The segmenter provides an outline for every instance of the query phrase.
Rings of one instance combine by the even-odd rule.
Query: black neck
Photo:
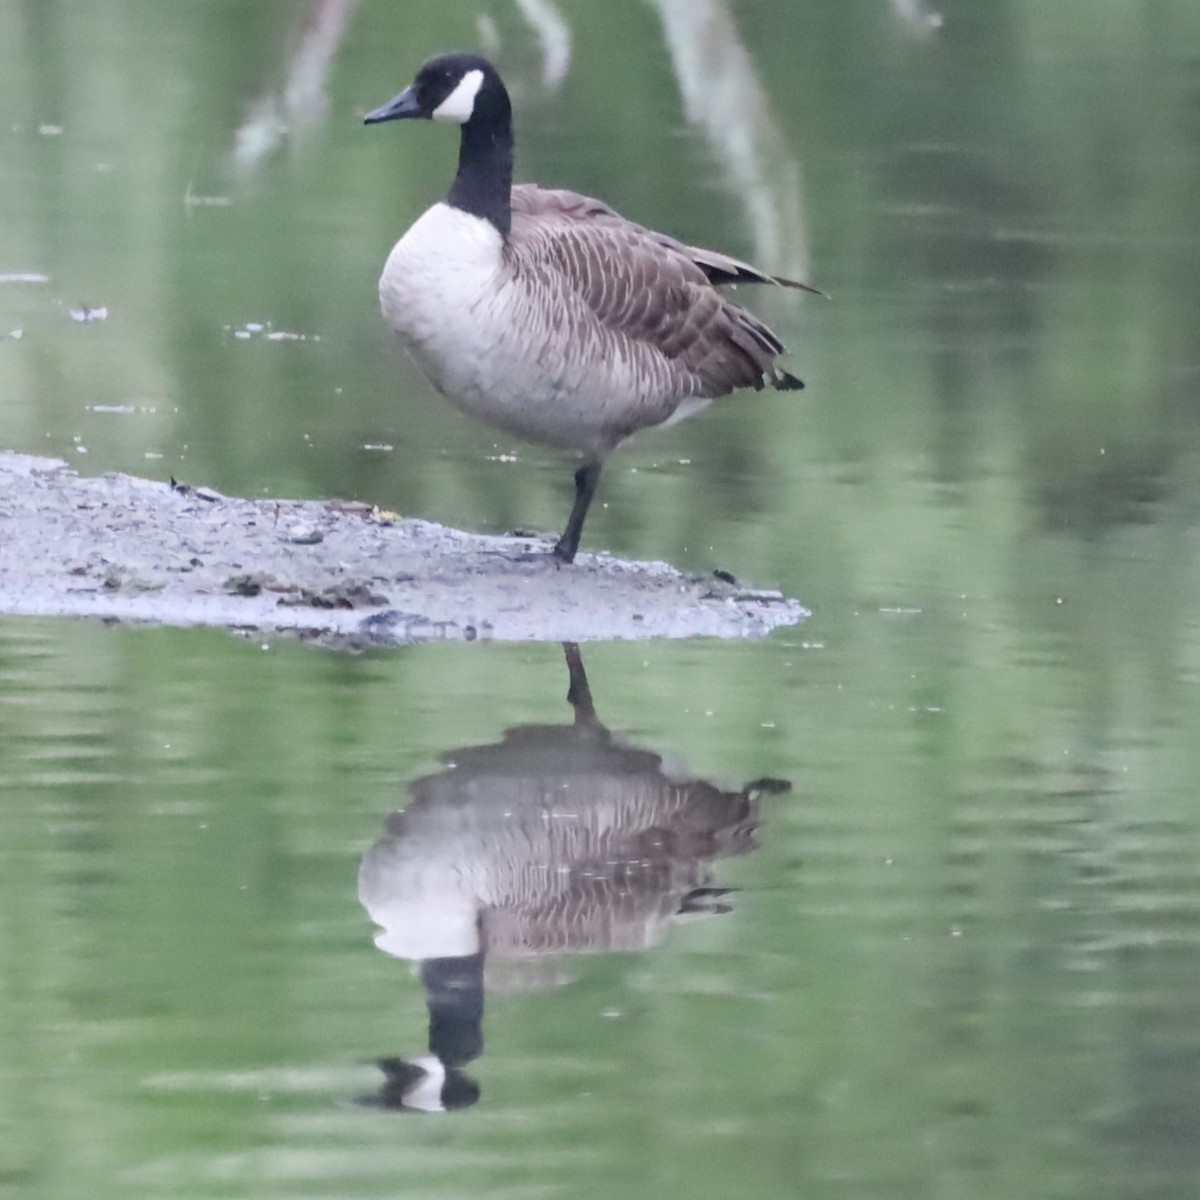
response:
[[[504,237],[508,236],[511,226],[511,195],[513,164],[513,139],[510,116],[496,113],[489,121],[476,117],[462,126],[458,171],[447,198],[449,205],[490,221]]]

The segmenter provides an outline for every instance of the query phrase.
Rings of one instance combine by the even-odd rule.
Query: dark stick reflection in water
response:
[[[379,1091],[361,1102],[391,1109],[438,1111],[469,1106],[479,1100],[479,1087],[463,1069],[483,1052],[484,989],[505,966],[551,963],[584,952],[647,950],[659,943],[673,919],[729,912],[729,890],[713,885],[713,862],[755,849],[760,797],[789,790],[788,781],[761,778],[734,792],[669,769],[659,754],[625,744],[597,718],[579,648],[565,644],[573,723],[509,728],[500,743],[460,748],[446,755],[446,769],[413,782],[409,806],[388,818],[385,835],[365,854],[359,873],[359,899],[380,929],[375,944],[389,955],[418,963],[429,1012],[429,1053],[409,1060],[386,1058],[379,1063],[385,1077]]]

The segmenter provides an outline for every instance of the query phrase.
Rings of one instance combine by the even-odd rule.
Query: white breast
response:
[[[488,350],[479,321],[479,310],[487,305],[502,264],[502,238],[491,223],[440,202],[425,212],[396,243],[384,267],[379,286],[382,313],[438,388],[453,398],[461,380],[461,361]]]
[[[492,223],[439,202],[422,215],[393,248],[379,282],[382,312],[418,365],[440,392],[474,418],[526,439],[583,451],[612,448],[611,430],[634,389],[610,359],[598,371],[597,352],[586,337],[573,336],[567,309],[582,302],[572,296],[546,297],[505,262],[503,240]],[[584,323],[575,321],[576,335]]]

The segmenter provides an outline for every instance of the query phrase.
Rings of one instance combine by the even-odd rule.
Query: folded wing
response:
[[[757,282],[806,287],[768,275],[732,257],[690,246],[628,221],[600,201],[571,191],[516,185],[512,193],[513,224],[510,239],[516,269],[556,279],[558,293],[577,296],[614,345],[615,352],[644,361],[655,376],[668,375],[677,396],[718,397],[741,387],[799,388],[801,382],[774,364],[785,347],[762,321],[715,290],[718,283]]]

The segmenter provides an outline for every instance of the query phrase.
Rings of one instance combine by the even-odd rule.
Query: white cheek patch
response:
[[[474,69],[467,72],[453,90],[432,113],[433,119],[442,120],[463,124],[470,120],[474,110],[475,99],[482,85],[484,77],[482,70]]]
[[[432,1055],[422,1055],[411,1060],[413,1065],[425,1071],[422,1077],[404,1093],[403,1102],[405,1107],[427,1112],[436,1112],[445,1111],[440,1092],[446,1080],[446,1071],[443,1062]]]

